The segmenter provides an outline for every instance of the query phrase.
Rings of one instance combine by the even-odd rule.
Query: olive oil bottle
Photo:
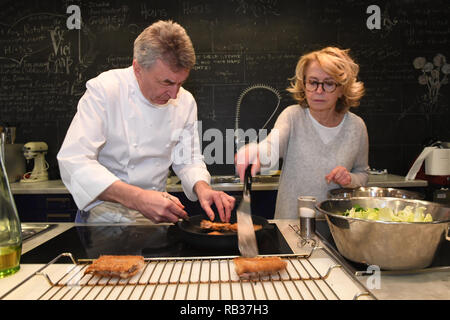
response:
[[[17,211],[11,191],[7,175],[4,164],[4,150],[2,147],[0,150],[0,278],[2,278],[18,271],[20,267],[20,260],[22,245],[21,226]]]

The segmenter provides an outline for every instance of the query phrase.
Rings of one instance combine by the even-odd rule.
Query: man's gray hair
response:
[[[191,70],[195,64],[195,52],[191,41],[184,28],[171,20],[165,21],[160,20],[147,27],[136,39],[134,43],[133,57],[143,68],[149,68],[159,59],[166,63],[175,71],[181,69],[186,69]]]

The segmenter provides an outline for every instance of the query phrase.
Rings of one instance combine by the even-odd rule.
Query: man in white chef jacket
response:
[[[180,218],[186,218],[187,214],[178,198],[164,192],[170,165],[181,180],[184,192],[191,201],[198,200],[208,216],[213,219],[215,214],[210,206],[214,203],[222,221],[228,221],[236,200],[223,192],[213,190],[209,185],[211,177],[206,168],[201,152],[197,128],[197,105],[192,95],[182,87],[195,63],[195,52],[189,37],[180,25],[171,21],[158,21],[144,30],[134,42],[133,65],[127,68],[107,71],[86,83],[87,90],[78,103],[78,108],[57,157],[62,180],[72,195],[79,209],[76,221],[90,223],[113,223],[148,221],[159,222],[175,222]]]

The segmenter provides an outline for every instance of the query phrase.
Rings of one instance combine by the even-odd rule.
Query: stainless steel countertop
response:
[[[357,277],[360,282],[371,290],[374,295],[379,299],[402,299],[411,300],[413,299],[446,300],[450,299],[450,271],[438,271],[433,272],[397,275],[384,275],[382,271],[378,282],[371,276],[361,276]],[[23,254],[29,251],[37,246],[74,226],[74,223],[59,223],[55,228],[31,238],[23,243]],[[300,248],[297,244],[299,239],[297,235],[289,225],[298,225],[298,220],[269,220],[276,223],[292,250],[296,253],[302,254],[307,253],[309,249]],[[14,275],[1,279],[0,294],[4,293],[34,272],[41,265],[29,264],[22,264],[20,270]],[[372,284],[378,285],[375,288],[371,287]]]
[[[61,180],[49,180],[49,181],[30,183],[21,183],[19,182],[11,183],[11,190],[13,194],[68,194],[69,192]],[[395,188],[408,187],[426,187],[429,183],[424,180],[405,180],[405,177],[392,174],[384,174],[380,175],[369,175],[368,187],[391,187]],[[263,191],[278,190],[278,182],[274,181],[274,179],[268,179],[270,182],[254,182],[252,185],[252,190],[257,191]],[[212,187],[217,190],[226,191],[242,191],[243,187],[243,183],[227,183],[221,182],[219,183],[212,183]],[[176,184],[177,179],[176,177],[171,179],[167,185],[166,192],[183,192],[181,184]],[[213,179],[217,179],[219,181],[223,180],[222,177],[228,178],[229,176],[213,176]]]

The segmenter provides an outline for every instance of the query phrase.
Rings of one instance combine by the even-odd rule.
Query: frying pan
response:
[[[210,220],[206,215],[196,215],[190,217],[188,221],[184,220],[177,223],[177,225],[181,231],[181,233],[183,240],[196,247],[221,248],[238,248],[238,243],[237,232],[226,232],[222,235],[211,235],[207,234],[213,230],[205,230],[200,228],[200,222],[205,219]],[[255,232],[257,239],[264,233],[263,231],[271,227],[267,220],[264,217],[252,215],[253,224],[262,225],[262,229]],[[236,223],[236,216],[232,215],[230,219],[230,223]],[[215,220],[215,222],[220,222],[219,220]]]

